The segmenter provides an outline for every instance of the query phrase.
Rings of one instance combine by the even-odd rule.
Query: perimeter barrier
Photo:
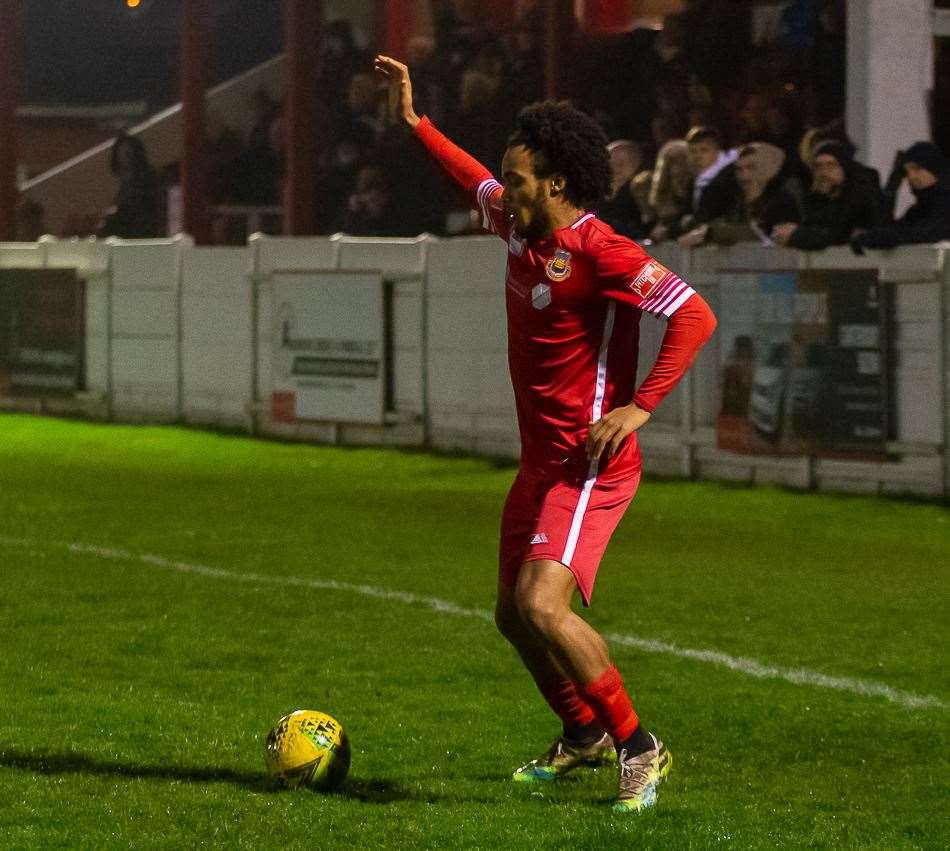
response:
[[[245,248],[195,247],[189,237],[141,241],[55,240],[0,245],[0,410],[84,416],[120,422],[175,423],[345,445],[398,445],[516,458],[520,448],[507,370],[504,289],[506,249],[496,238],[291,238],[254,235]],[[647,473],[848,492],[950,495],[950,368],[950,245],[920,246],[856,256],[845,248],[807,254],[749,244],[689,251],[665,245],[650,249],[656,259],[691,282],[718,314],[719,330],[680,386],[666,399],[640,436]],[[646,314],[641,323],[641,377],[653,362],[665,326]],[[63,270],[72,270],[79,296],[74,310],[58,295]],[[738,386],[751,412],[727,417]],[[815,424],[834,407],[827,434]]]

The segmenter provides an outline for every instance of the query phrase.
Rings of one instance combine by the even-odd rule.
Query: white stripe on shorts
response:
[[[586,480],[575,509],[568,537],[561,560],[565,566],[570,567],[576,548],[583,519],[598,472],[599,459],[593,458],[591,462]],[[611,301],[608,305],[604,326],[603,337],[598,359],[595,393],[592,409],[591,421],[596,422],[601,418],[603,401],[605,393],[608,348],[615,317],[615,303]]]

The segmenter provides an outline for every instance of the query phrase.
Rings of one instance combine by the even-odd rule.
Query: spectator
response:
[[[401,234],[400,226],[392,200],[392,195],[384,172],[378,165],[367,165],[362,168],[357,176],[355,189],[348,199],[342,222],[342,231],[348,234],[358,236],[392,236]]]
[[[685,234],[679,241],[682,247],[691,248],[709,242],[721,245],[729,245],[742,241],[757,241],[768,244],[768,235],[773,227],[780,222],[800,220],[796,199],[782,186],[782,168],[785,157],[784,152],[775,146],[759,142],[743,147],[736,162],[736,179],[741,191],[726,214]]]
[[[331,150],[329,160],[317,176],[317,217],[322,229],[328,232],[335,226],[339,226],[341,213],[346,207],[347,201],[354,189],[360,171],[373,154],[374,138],[371,131],[364,127],[352,127],[349,134],[339,139]]]
[[[114,141],[111,154],[110,169],[120,183],[114,206],[108,210],[98,230],[99,236],[115,236],[125,238],[150,238],[162,235],[159,223],[160,215],[159,185],[156,173],[149,163],[144,145],[140,139],[121,133]]]
[[[652,232],[656,223],[656,218],[649,202],[653,175],[651,171],[643,170],[637,174],[629,184],[632,195],[638,206],[641,218],[641,235],[646,236]]]
[[[269,143],[270,128],[274,119],[282,110],[280,103],[274,100],[266,89],[257,89],[251,97],[251,109],[254,115],[252,128],[248,137],[247,149],[252,150],[267,147]]]
[[[414,99],[419,103],[420,114],[425,113],[436,125],[445,124],[445,87],[441,78],[439,61],[434,40],[428,35],[415,35],[408,40],[406,62],[412,73]]]
[[[540,37],[541,29],[541,8],[536,6],[502,37],[508,64],[508,78],[518,80],[518,87],[506,87],[506,92],[512,101],[507,111],[515,116],[522,105],[543,98],[545,85],[544,72],[544,53]]]
[[[240,192],[241,186],[238,178],[245,151],[237,134],[229,128],[225,128],[218,136],[209,141],[207,148],[209,180],[208,187],[209,200],[214,204],[226,204],[235,201]]]
[[[23,242],[34,242],[41,236],[47,233],[47,227],[45,223],[45,210],[42,204],[26,196],[22,196],[17,206],[16,215],[16,240]]]
[[[500,130],[499,122],[495,120],[501,108],[500,96],[504,82],[503,74],[505,63],[504,55],[498,47],[489,45],[481,50],[472,65],[463,72],[460,93],[460,111],[458,115],[458,125],[453,134],[459,138],[460,146],[481,162],[499,163],[506,147],[506,137]]]
[[[849,156],[853,159],[857,151],[857,147],[847,134],[845,128],[843,119],[839,117],[816,129],[811,137],[811,146],[805,153],[807,159],[803,160],[811,170],[811,160],[818,145],[826,141],[838,141],[844,146]],[[873,168],[853,160],[854,170],[865,180],[877,188],[881,188],[881,180],[879,172]],[[895,194],[899,184],[899,180],[895,187]]]
[[[890,248],[906,244],[933,243],[950,238],[950,164],[940,150],[932,142],[923,141],[913,144],[902,157],[904,173],[916,201],[899,220],[891,224],[857,233],[850,243],[859,254],[865,248]]]
[[[768,131],[767,116],[769,100],[763,92],[753,92],[746,100],[741,112],[742,127],[740,133],[740,141],[747,143],[763,139]]]
[[[684,20],[682,15],[669,15],[665,18],[663,27],[656,35],[652,44],[655,66],[654,79],[658,88],[671,85],[679,89],[685,89],[693,75],[691,65],[685,47],[685,39]]]
[[[369,64],[371,57],[358,47],[351,23],[343,18],[325,23],[322,57],[320,57],[319,88],[324,94],[324,100],[329,108],[345,103],[345,96],[349,82],[353,76]]]
[[[710,127],[694,127],[687,136],[689,164],[693,177],[690,191],[691,211],[682,221],[681,231],[689,230],[725,215],[739,196],[739,187],[736,181],[735,170],[736,151],[723,151],[717,132]]]
[[[354,75],[350,80],[347,91],[347,105],[348,109],[341,128],[344,136],[366,128],[373,133],[374,138],[378,138],[382,132],[384,123],[381,112],[382,103],[376,80],[371,73],[360,72]]]
[[[814,149],[812,158],[813,184],[804,201],[805,210],[803,222],[799,225],[786,221],[772,228],[772,238],[779,245],[806,250],[821,250],[832,245],[847,244],[855,230],[872,228],[882,223],[882,199],[879,187],[872,185],[858,170],[847,147],[836,141],[824,141]]]
[[[692,74],[686,92],[689,106],[687,119],[690,127],[702,125],[719,125],[721,117],[717,108],[716,101],[710,87],[703,82],[696,76]]]
[[[251,146],[238,157],[235,164],[236,177],[235,190],[231,194],[237,203],[268,205],[279,204],[282,199],[282,183],[285,169],[286,135],[285,119],[282,110],[277,109],[261,116],[260,123],[251,134]],[[267,125],[262,124],[266,118]]]
[[[640,171],[642,160],[642,153],[639,145],[631,140],[625,139],[612,142],[608,145],[612,175],[609,195],[598,211],[599,218],[609,224],[615,231],[632,239],[639,239],[643,234],[643,225],[641,211],[634,194],[633,180]]]
[[[796,151],[799,140],[803,132],[797,108],[789,97],[773,99],[767,106],[765,114],[765,134],[758,140],[767,142],[781,148],[786,153],[786,157],[791,157]]]
[[[649,205],[655,225],[650,232],[650,239],[655,242],[662,242],[678,231],[679,225],[683,217],[689,211],[691,178],[688,160],[688,146],[685,140],[677,139],[668,142],[660,149],[652,177],[649,198]]]

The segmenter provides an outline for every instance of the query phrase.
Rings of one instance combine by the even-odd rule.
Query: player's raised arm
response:
[[[420,122],[420,118],[415,113],[413,107],[412,86],[408,68],[405,64],[384,55],[377,55],[374,61],[374,69],[378,76],[386,80],[389,98],[388,103],[389,117],[391,121],[404,123],[411,129],[415,129]]]
[[[478,208],[482,213],[485,226],[504,238],[508,235],[508,219],[500,205],[502,187],[487,168],[440,133],[426,116],[420,118],[413,109],[411,79],[406,65],[390,57],[378,54],[373,65],[377,75],[386,81],[388,89],[390,119],[406,125],[426,147],[435,159],[462,188],[471,193]]]

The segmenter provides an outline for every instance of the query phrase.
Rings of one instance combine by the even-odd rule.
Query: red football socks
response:
[[[565,732],[582,730],[596,720],[595,714],[579,694],[574,684],[569,680],[552,680],[538,685],[539,689],[551,708],[563,722]]]
[[[624,686],[621,676],[614,666],[610,666],[600,677],[580,688],[580,696],[592,710],[605,729],[616,742],[624,742],[633,734],[639,725],[639,720]]]

